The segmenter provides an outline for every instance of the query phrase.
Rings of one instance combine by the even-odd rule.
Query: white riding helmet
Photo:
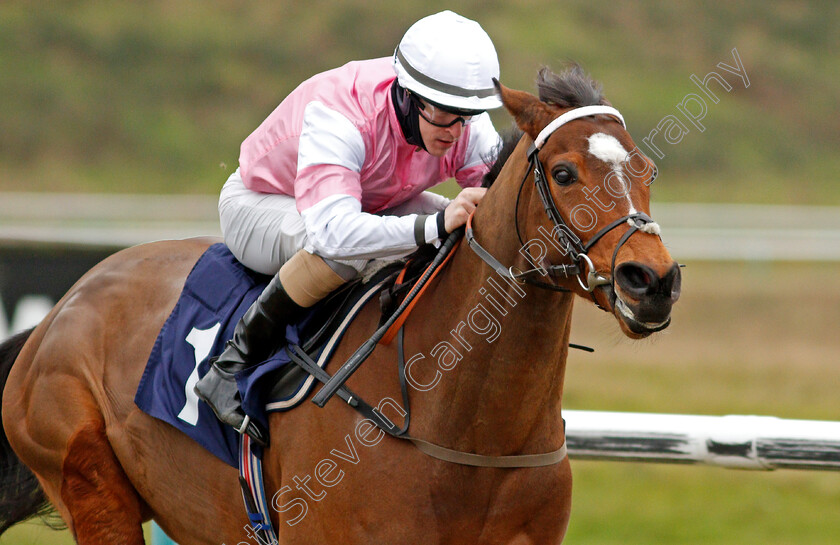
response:
[[[399,85],[439,105],[459,110],[481,111],[501,107],[502,103],[493,85],[493,78],[499,79],[500,72],[498,58],[491,39],[478,23],[448,10],[424,18],[416,22],[406,32],[394,54],[394,63]]]

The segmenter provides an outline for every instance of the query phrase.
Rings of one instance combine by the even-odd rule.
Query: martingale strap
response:
[[[548,453],[527,455],[495,456],[481,455],[448,449],[416,438],[411,438],[412,443],[422,452],[432,457],[452,463],[476,467],[511,468],[525,468],[549,466],[561,462],[568,454],[565,442],[559,449]]]
[[[509,468],[525,468],[542,467],[557,464],[567,457],[567,448],[565,442],[556,450],[546,453],[520,455],[492,456],[453,450],[412,436],[408,432],[411,414],[405,368],[404,345],[404,329],[400,327],[397,337],[398,361],[398,372],[405,415],[402,427],[399,427],[368,403],[344,387],[344,396],[339,389],[339,395],[363,416],[392,437],[409,441],[423,453],[434,458],[447,462],[476,467]],[[293,361],[326,385],[331,376],[321,368],[299,347],[294,345],[287,348],[287,352]]]

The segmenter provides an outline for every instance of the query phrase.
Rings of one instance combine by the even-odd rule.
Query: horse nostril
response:
[[[659,288],[659,279],[652,269],[642,264],[630,262],[621,264],[615,269],[616,281],[623,290],[631,295],[638,297],[652,294]]]
[[[678,264],[674,263],[662,280],[660,289],[663,294],[669,296],[672,302],[675,302],[679,299],[681,291],[681,271]]]

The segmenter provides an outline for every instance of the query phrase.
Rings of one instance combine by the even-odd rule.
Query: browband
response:
[[[534,145],[539,150],[551,134],[564,124],[577,118],[599,114],[607,114],[617,117],[625,128],[627,128],[622,115],[613,107],[602,105],[591,105],[572,109],[559,116],[546,126],[539,134],[535,140]]]

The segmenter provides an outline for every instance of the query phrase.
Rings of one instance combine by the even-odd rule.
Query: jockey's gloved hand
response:
[[[444,216],[444,224],[446,233],[450,233],[462,226],[466,225],[467,220],[486,193],[487,188],[472,187],[463,189],[454,200],[453,199],[443,212]]]

